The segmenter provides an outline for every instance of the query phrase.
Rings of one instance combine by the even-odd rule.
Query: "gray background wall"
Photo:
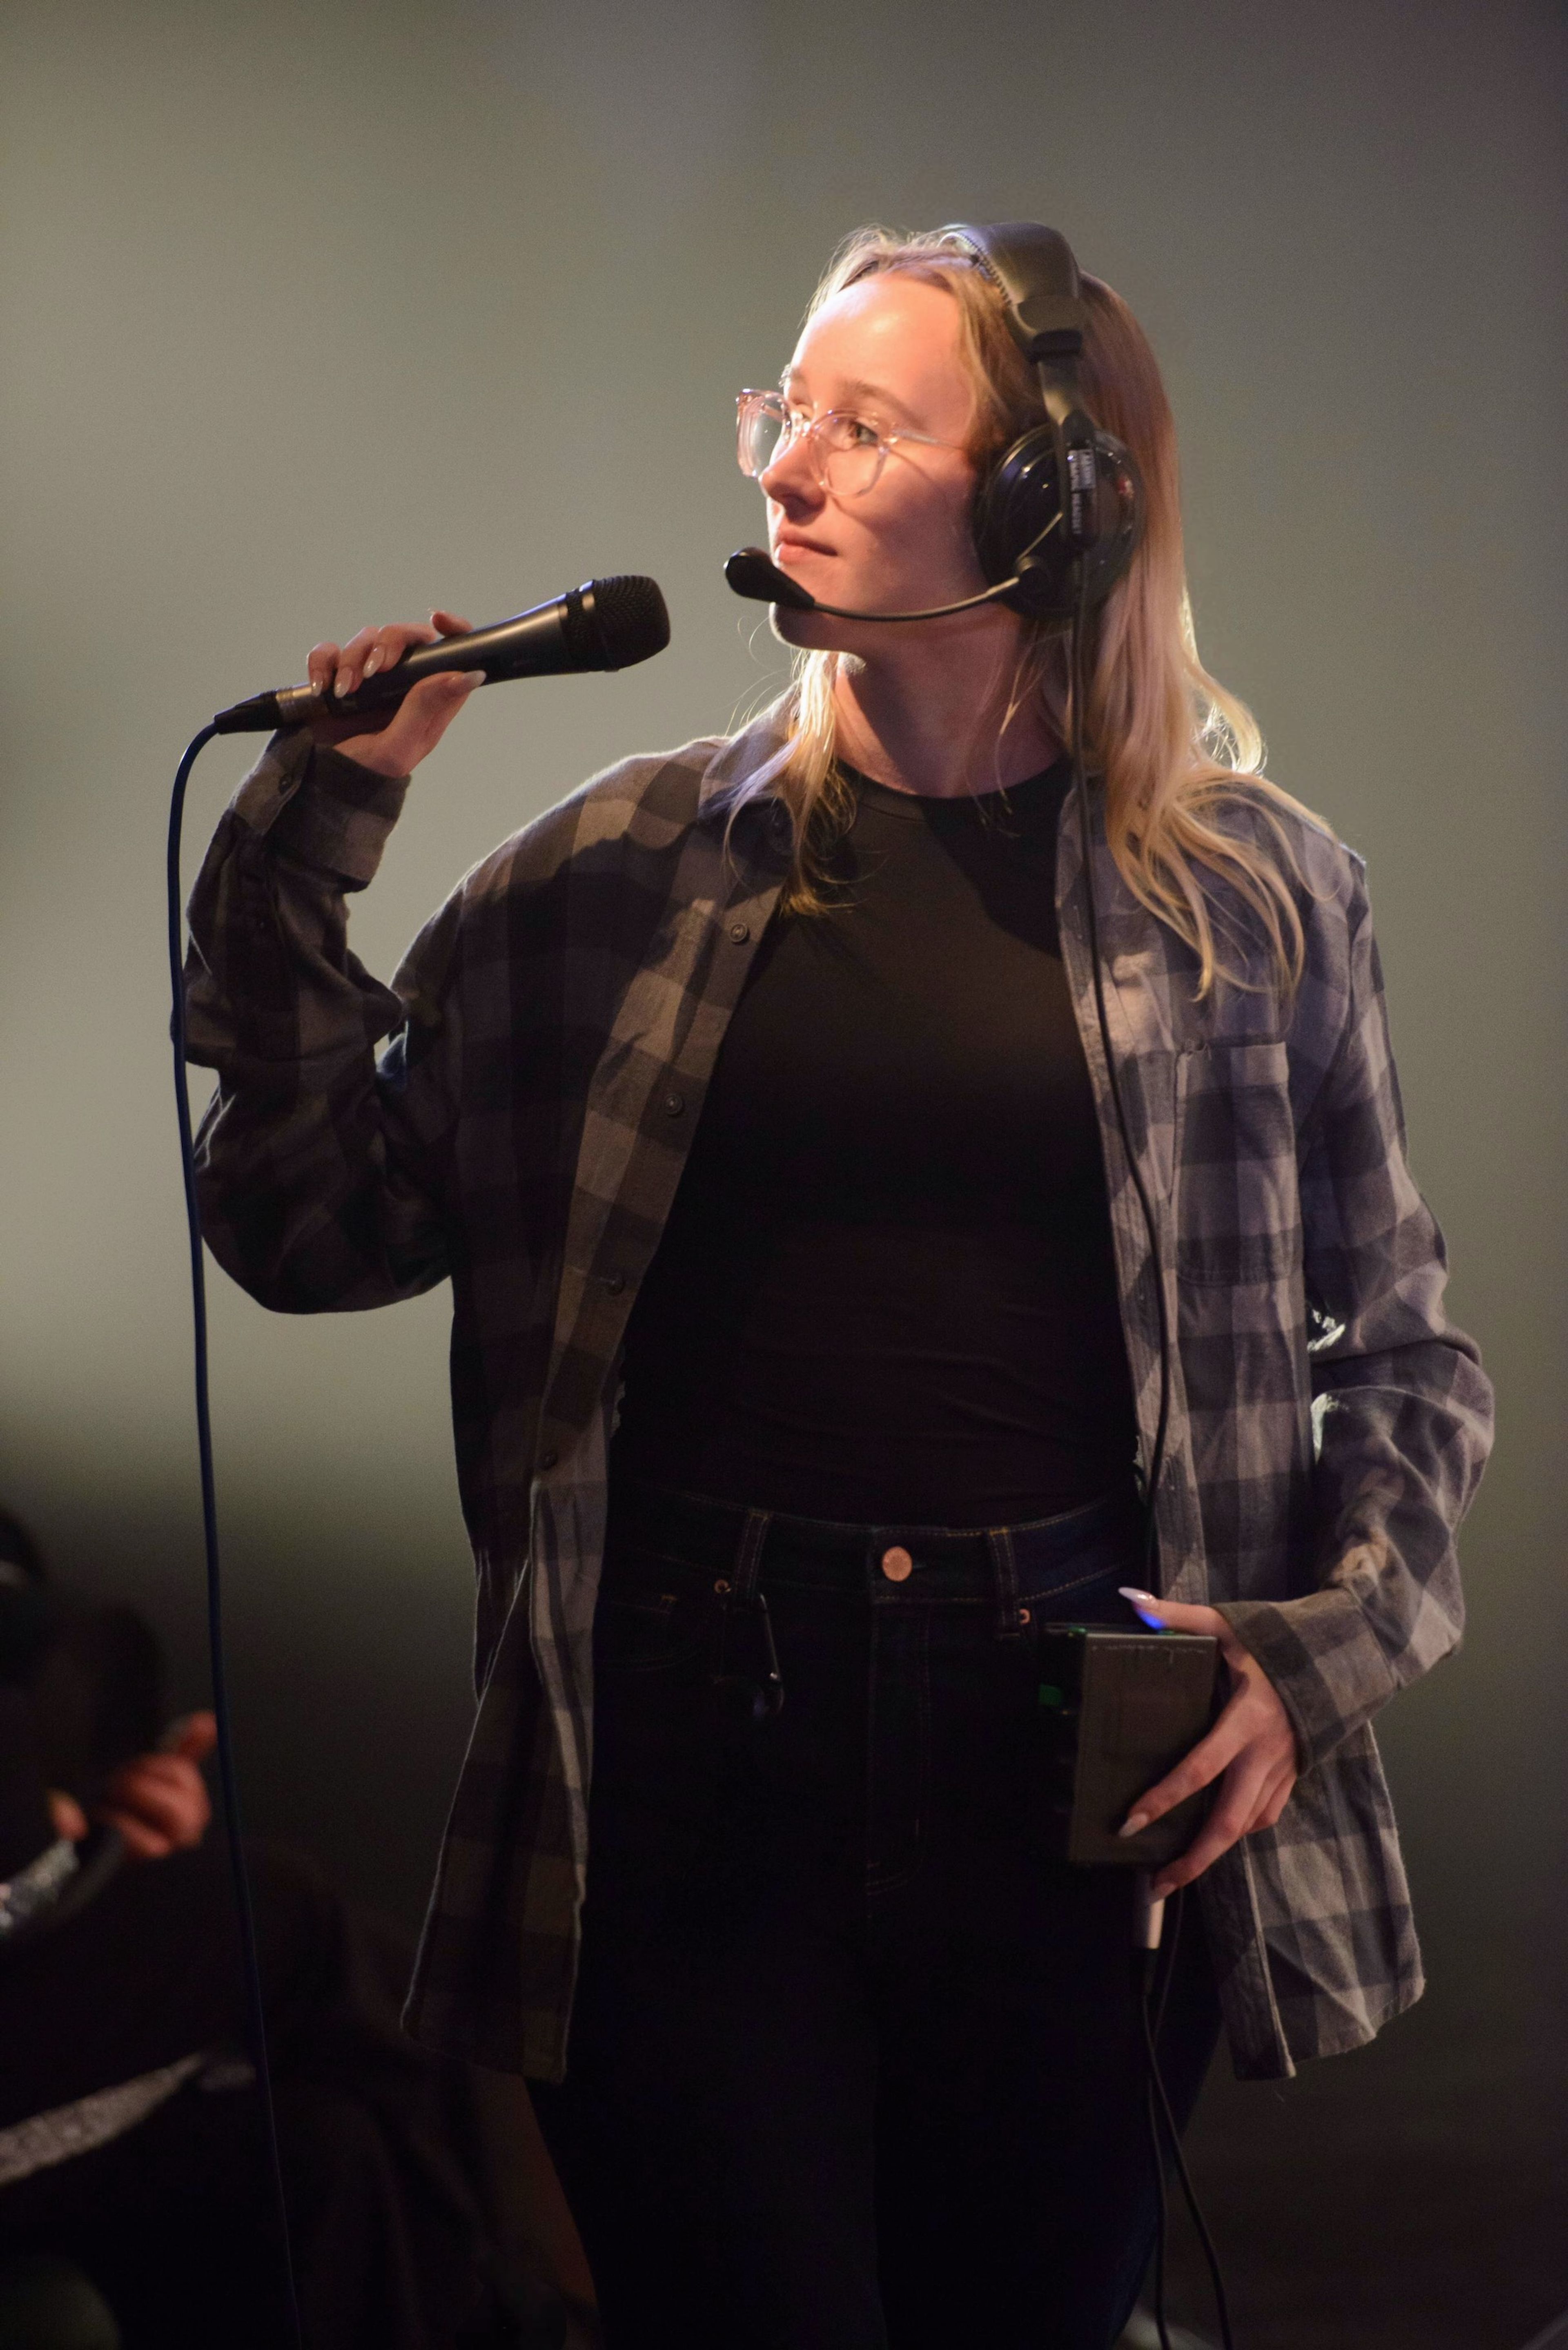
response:
[[[357,950],[380,972],[468,863],[606,759],[724,725],[778,675],[778,653],[719,573],[757,512],[729,453],[732,392],[776,372],[821,263],[856,223],[1044,216],[1134,303],[1163,359],[1182,437],[1196,618],[1208,661],[1262,717],[1273,773],[1368,855],[1417,1171],[1450,1236],[1456,1317],[1480,1335],[1500,1388],[1503,1438],[1465,1544],[1474,1624],[1467,1651],[1385,1717],[1436,1991],[1403,2043],[1453,2084],[1481,2059],[1525,2076],[1539,2006],[1562,1973],[1563,1577],[1562,321],[1563,17],[1546,5],[1230,0],[846,0],[846,5],[470,0],[119,5],[11,0],[0,25],[4,746],[1,1496],[36,1523],[66,1576],[141,1599],[169,1638],[183,1699],[202,1691],[198,1535],[181,1214],[166,1056],[160,873],[169,776],[182,743],[213,706],[298,673],[311,640],[444,601],[483,622],[599,570],[651,569],[670,596],[674,646],[646,670],[483,694],[418,783],[381,879],[354,913]],[[271,1320],[213,1274],[213,1385],[240,1735],[252,1819],[309,1842],[358,1891],[416,1912],[467,1720],[468,1575],[448,1453],[442,1295],[369,1322]],[[192,859],[244,762],[220,744],[197,772],[187,843]]]

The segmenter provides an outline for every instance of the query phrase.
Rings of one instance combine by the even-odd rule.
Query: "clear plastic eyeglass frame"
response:
[[[738,463],[747,478],[758,478],[798,440],[805,441],[817,485],[843,497],[868,493],[880,477],[889,450],[904,440],[937,447],[959,446],[911,431],[884,433],[851,411],[827,411],[814,419],[790,408],[777,390],[745,390],[737,398]]]

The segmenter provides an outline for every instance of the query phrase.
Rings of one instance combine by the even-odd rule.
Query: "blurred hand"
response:
[[[1132,1835],[1215,1780],[1220,1782],[1210,1814],[1189,1850],[1157,1872],[1150,1891],[1157,1900],[1195,1879],[1244,1835],[1276,1823],[1299,1776],[1299,1759],[1290,1719],[1272,1683],[1222,1616],[1212,1607],[1162,1601],[1142,1591],[1125,1592],[1145,1619],[1175,1631],[1216,1637],[1231,1676],[1231,1694],[1213,1728],[1167,1776],[1139,1798],[1119,1833]]]
[[[49,1789],[47,1797],[51,1822],[57,1837],[78,1843],[88,1835],[89,1823],[79,1804],[67,1793],[56,1789]]]
[[[449,671],[426,678],[408,693],[382,727],[369,726],[365,717],[320,721],[310,728],[313,735],[373,772],[393,777],[409,774],[433,750],[473,688],[483,681],[482,671]],[[395,665],[410,647],[471,632],[472,623],[437,608],[427,624],[393,624],[376,629],[362,629],[343,647],[327,640],[315,646],[307,658],[307,676],[313,688],[332,697],[351,692],[367,678]]]
[[[152,1860],[200,1843],[212,1819],[212,1805],[199,1766],[217,1742],[214,1715],[205,1711],[190,1715],[173,1726],[163,1750],[134,1758],[112,1777],[96,1817],[119,1830],[131,1856]]]

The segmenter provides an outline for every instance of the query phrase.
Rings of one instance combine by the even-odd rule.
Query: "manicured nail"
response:
[[[1147,1628],[1158,1633],[1166,1633],[1170,1629],[1164,1625],[1158,1611],[1162,1603],[1152,1595],[1131,1587],[1119,1587],[1121,1593]]]
[[[1121,1838],[1128,1838],[1139,1833],[1149,1825],[1149,1815],[1142,1812],[1133,1812],[1117,1833]]]
[[[350,684],[350,671],[345,667],[341,667],[337,671],[333,691],[338,697],[343,697],[348,692]]]
[[[365,665],[362,676],[367,679],[376,673],[381,665],[383,656],[380,648],[372,650]]]

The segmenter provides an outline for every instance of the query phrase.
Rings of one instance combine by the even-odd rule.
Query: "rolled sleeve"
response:
[[[251,832],[298,863],[333,877],[347,890],[363,889],[376,876],[388,840],[402,809],[410,777],[383,777],[331,748],[314,743],[302,729],[275,735],[234,798],[233,811]]]

